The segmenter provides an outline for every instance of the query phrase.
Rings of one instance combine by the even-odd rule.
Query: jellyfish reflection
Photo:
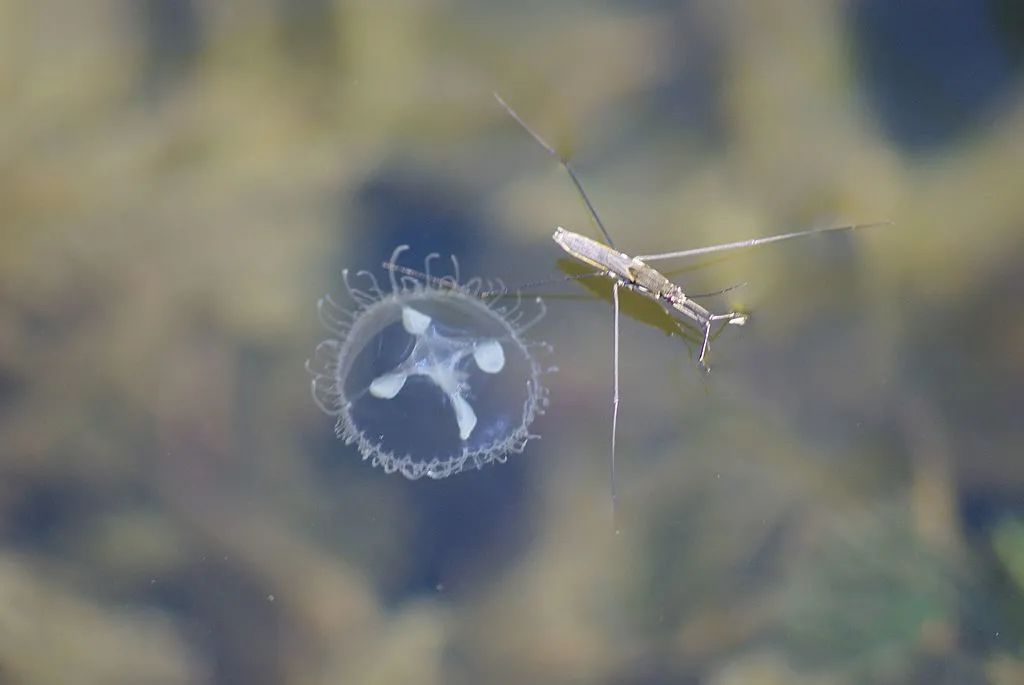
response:
[[[438,278],[430,272],[436,253],[428,256],[421,278],[389,271],[390,292],[385,292],[374,275],[363,270],[355,275],[364,287],[360,289],[343,270],[343,280],[354,306],[347,310],[325,296],[317,305],[322,322],[336,336],[321,342],[307,366],[313,376],[313,398],[324,412],[337,417],[335,431],[347,444],[355,444],[363,458],[391,473],[398,472],[413,480],[424,476],[439,479],[492,462],[504,462],[509,454],[521,452],[532,437],[530,426],[547,405],[547,392],[540,379],[544,372],[536,355],[546,344],[527,341],[523,334],[545,314],[544,305],[538,297],[530,307],[519,297],[503,297],[501,284],[476,278],[460,284],[457,261],[452,257],[452,273]],[[389,260],[393,265],[407,246],[399,246]]]

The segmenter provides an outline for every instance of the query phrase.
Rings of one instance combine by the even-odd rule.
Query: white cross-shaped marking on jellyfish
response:
[[[455,414],[461,441],[467,440],[476,426],[478,416],[464,396],[468,388],[466,371],[459,368],[463,360],[471,355],[479,369],[485,373],[495,374],[501,371],[505,364],[505,356],[501,344],[496,340],[462,340],[445,336],[436,330],[430,317],[409,307],[402,307],[402,324],[405,331],[414,337],[415,341],[409,355],[393,370],[374,379],[369,386],[370,395],[380,399],[393,399],[401,390],[410,376],[424,376],[436,385],[448,398]]]

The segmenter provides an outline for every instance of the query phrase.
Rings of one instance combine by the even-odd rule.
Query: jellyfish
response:
[[[460,283],[458,260],[451,256],[452,273],[437,277],[431,272],[436,253],[428,255],[422,272],[398,266],[397,259],[409,246],[396,247],[388,264],[390,291],[386,293],[373,273],[361,270],[351,278],[347,269],[341,275],[353,306],[346,309],[327,295],[318,302],[318,314],[332,336],[319,344],[308,363],[315,403],[327,414],[336,417],[335,434],[374,465],[412,479],[440,479],[494,462],[504,463],[510,454],[522,452],[532,438],[531,423],[546,410],[548,395],[541,376],[554,369],[542,367],[540,358],[551,349],[546,343],[527,340],[524,334],[546,314],[540,297],[528,304],[518,293],[510,297],[502,283],[476,278]]]

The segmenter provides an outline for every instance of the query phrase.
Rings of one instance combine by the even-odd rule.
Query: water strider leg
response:
[[[727,243],[707,247],[647,255],[636,257],[646,262],[692,256],[743,248],[753,247],[820,233],[849,231],[892,224],[891,220],[864,224],[859,224],[811,229],[765,237]]]
[[[705,361],[706,356],[709,349],[711,330],[713,322],[718,321],[724,321],[726,325],[744,325],[748,318],[747,314],[739,312],[731,312],[727,314],[710,315],[704,325],[704,338],[700,356],[698,361],[701,366],[706,372],[710,372],[710,367]]]
[[[614,246],[613,241],[584,189],[568,159],[559,153],[537,133],[503,100],[499,94],[495,92],[494,96],[498,103],[546,152],[557,160],[566,171],[590,214],[603,235],[608,246]]]
[[[704,337],[700,355],[698,359],[698,362],[705,372],[710,372],[710,367],[706,364],[705,359],[709,347],[709,343],[711,328],[711,320],[709,319],[704,326]]]
[[[687,297],[692,300],[704,298],[708,298],[718,296],[747,286],[750,283],[745,281],[740,283],[725,287],[718,290],[705,293],[695,294],[687,294]]]
[[[614,330],[613,393],[612,406],[613,404],[611,447],[610,472],[610,482],[613,524],[616,534],[619,534],[616,477],[616,454],[617,424],[619,404],[619,325],[620,315],[619,292],[620,281],[614,281],[612,290],[614,317]]]

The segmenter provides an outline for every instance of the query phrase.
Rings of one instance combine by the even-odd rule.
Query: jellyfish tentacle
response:
[[[343,283],[350,296],[360,307],[365,308],[374,302],[374,298],[353,285],[350,278],[348,269],[342,269],[342,275]]]
[[[363,277],[369,281],[369,289],[374,295],[376,300],[383,299],[385,296],[376,277],[372,272],[365,270],[359,270],[356,275],[359,277]]]
[[[326,298],[321,298],[318,302],[317,309],[318,317],[324,327],[339,337],[346,337],[350,328],[350,323],[340,318],[342,312],[333,310]]]
[[[346,320],[350,321],[355,318],[355,313],[343,307],[334,300],[330,294],[326,294],[319,301],[327,304],[332,310],[334,314],[332,315],[339,317],[344,317],[344,319],[339,318],[338,321]]]
[[[461,278],[459,262],[456,256],[453,253],[450,257],[453,269],[452,277],[453,276],[455,283],[461,283]]]
[[[462,290],[476,297],[483,291],[482,287],[483,285],[483,279],[479,277],[473,277],[462,286]]]
[[[535,301],[538,308],[538,313],[532,318],[524,324],[519,327],[519,332],[524,332],[528,331],[542,319],[544,318],[547,312],[547,307],[542,298],[536,296]]]
[[[435,259],[439,259],[440,257],[439,253],[433,252],[426,256],[424,263],[424,271],[429,282],[433,278],[431,270],[431,262]]]

